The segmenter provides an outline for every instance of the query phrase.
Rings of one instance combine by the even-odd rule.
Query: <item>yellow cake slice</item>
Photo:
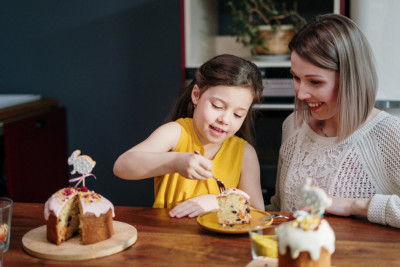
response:
[[[224,225],[229,225],[231,226],[239,224],[249,224],[251,219],[250,210],[250,198],[248,194],[241,190],[232,188],[228,188],[217,197],[219,208],[217,215],[219,224]]]

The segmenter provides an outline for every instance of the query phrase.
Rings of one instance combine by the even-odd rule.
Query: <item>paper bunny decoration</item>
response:
[[[75,174],[77,172],[83,175],[91,173],[91,172],[94,167],[96,163],[96,162],[92,160],[89,156],[85,155],[80,156],[81,152],[80,150],[75,150],[71,155],[68,160],[68,165],[73,165],[73,169],[71,173],[71,174]]]
[[[300,198],[306,206],[307,207],[311,209],[310,213],[314,214],[318,214],[322,215],[327,207],[329,207],[332,203],[332,199],[328,196],[324,190],[316,186],[311,186],[312,180],[310,177],[307,177],[304,185],[303,186],[299,188],[298,192],[300,196]]]
[[[70,174],[80,173],[79,174],[83,175],[77,178],[71,179],[70,178],[70,182],[78,181],[78,182],[75,186],[76,188],[79,184],[79,183],[83,181],[83,186],[85,186],[85,177],[90,176],[94,176],[92,177],[96,178],[92,173],[91,175],[92,170],[96,164],[96,162],[92,160],[92,158],[86,155],[81,155],[80,157],[81,151],[79,150],[75,150],[68,159],[68,165],[73,165],[73,169]]]

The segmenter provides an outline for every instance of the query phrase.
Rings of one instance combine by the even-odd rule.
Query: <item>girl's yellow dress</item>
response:
[[[200,195],[209,194],[219,194],[219,190],[216,182],[212,177],[205,181],[201,180],[193,180],[185,178],[178,173],[174,173],[156,177],[154,179],[155,201],[153,205],[154,208],[172,208],[179,203]],[[243,139],[237,136],[233,136],[224,141],[220,149],[212,161],[213,167],[213,173],[216,177],[224,182],[227,188],[237,188],[239,182],[244,149],[247,142]],[[194,130],[192,118],[184,118],[176,120],[182,127],[181,135],[174,152],[189,152],[193,153],[196,149],[204,156],[204,149]]]

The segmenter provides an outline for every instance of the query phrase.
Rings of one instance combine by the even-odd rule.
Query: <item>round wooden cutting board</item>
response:
[[[23,249],[29,254],[33,256],[45,259],[58,260],[79,260],[92,259],[111,255],[119,252],[129,247],[135,243],[137,239],[137,230],[132,225],[117,221],[113,221],[113,225],[115,234],[111,238],[94,244],[84,245],[81,244],[81,239],[79,235],[72,238],[60,245],[56,245],[48,241],[46,237],[46,225],[34,229],[25,234],[22,239]]]

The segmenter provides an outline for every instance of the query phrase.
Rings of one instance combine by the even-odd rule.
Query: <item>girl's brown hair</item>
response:
[[[255,64],[247,60],[232,55],[224,54],[215,57],[206,62],[196,70],[193,81],[188,85],[178,99],[170,115],[169,120],[174,121],[180,118],[193,117],[194,106],[192,102],[191,95],[193,88],[196,84],[200,89],[200,96],[211,87],[222,85],[231,86],[238,86],[248,88],[253,93],[253,103],[260,101],[263,88],[262,81],[262,76],[259,70]],[[250,143],[254,145],[254,141],[252,135],[252,128],[254,124],[254,111],[252,107],[250,107],[249,111],[241,127],[236,135],[241,137]]]

